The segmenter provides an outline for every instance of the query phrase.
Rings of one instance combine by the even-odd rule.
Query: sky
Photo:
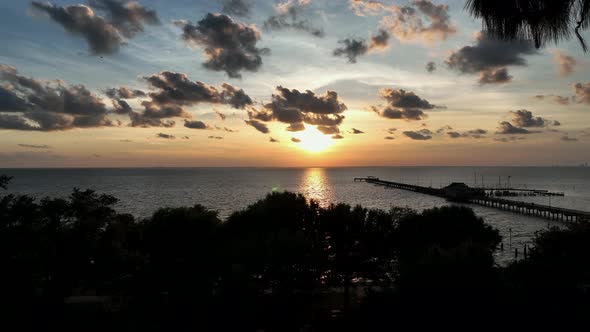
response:
[[[464,0],[363,1],[359,0],[205,0],[131,1],[103,0],[37,2],[0,0],[0,131],[0,167],[282,167],[506,165],[576,165],[590,162],[590,64],[576,39],[538,49],[529,41],[498,41],[481,31],[481,23],[463,10]]]

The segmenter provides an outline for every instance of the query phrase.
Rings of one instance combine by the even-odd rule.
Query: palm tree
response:
[[[526,39],[533,40],[537,49],[549,42],[556,42],[569,39],[574,32],[584,51],[588,51],[588,46],[580,33],[580,29],[587,29],[590,25],[590,0],[513,0],[509,1],[487,0],[467,0],[465,7],[472,16],[483,19],[483,28],[500,39]]]

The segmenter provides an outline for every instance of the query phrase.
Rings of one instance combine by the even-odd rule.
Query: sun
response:
[[[300,140],[297,144],[300,148],[306,151],[313,153],[317,153],[322,152],[326,150],[334,144],[334,140],[332,139],[330,135],[326,135],[321,132],[315,127],[309,126],[304,131],[298,132],[293,134],[294,137]]]

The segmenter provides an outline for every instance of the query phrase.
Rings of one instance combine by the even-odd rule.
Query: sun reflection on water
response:
[[[328,205],[332,202],[332,193],[325,170],[321,168],[310,168],[306,169],[302,179],[299,191],[306,196],[307,199],[312,199],[318,202],[322,206],[324,207]]]

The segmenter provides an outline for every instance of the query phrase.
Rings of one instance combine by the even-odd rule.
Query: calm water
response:
[[[11,192],[43,196],[66,197],[74,187],[94,189],[102,193],[112,194],[120,199],[118,210],[142,217],[149,216],[157,207],[191,205],[198,203],[218,211],[221,216],[226,216],[233,211],[247,206],[274,190],[299,192],[324,204],[339,202],[362,205],[366,207],[387,209],[393,206],[407,206],[417,210],[450,204],[443,199],[395,189],[387,189],[363,183],[354,183],[353,178],[371,175],[387,180],[437,187],[453,182],[481,185],[482,177],[485,185],[506,185],[510,175],[510,184],[514,187],[546,189],[565,193],[566,197],[527,197],[518,199],[581,210],[590,211],[590,168],[538,167],[391,167],[372,168],[353,168],[190,168],[134,169],[7,169],[0,172],[14,177],[9,188]],[[524,216],[472,205],[475,212],[502,232],[506,252],[496,254],[499,261],[506,261],[511,256],[507,251],[512,233],[512,244],[521,250],[524,243],[529,242],[534,232],[547,226],[547,220]]]

